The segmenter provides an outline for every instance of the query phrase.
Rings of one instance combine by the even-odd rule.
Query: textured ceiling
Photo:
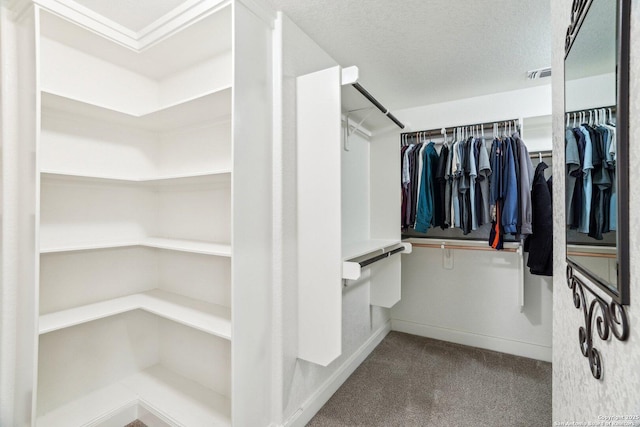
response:
[[[192,3],[192,1],[178,0],[151,0],[147,1],[135,0],[68,0],[67,3],[75,2],[135,32],[136,33],[174,9],[178,6],[184,3]]]
[[[551,83],[549,79],[531,82],[526,79],[526,71],[551,65],[551,31],[550,0],[319,0],[269,0],[275,9],[281,10],[343,66],[356,65],[360,68],[360,82],[389,109],[398,109]]]
[[[548,66],[551,62],[551,33],[550,0],[268,0],[276,10],[281,10],[343,66],[357,65],[360,69],[360,82],[389,109],[399,109],[551,83],[550,79],[535,81],[526,80],[526,71]],[[74,0],[80,4],[134,31],[138,31],[180,5],[192,3],[197,0]]]

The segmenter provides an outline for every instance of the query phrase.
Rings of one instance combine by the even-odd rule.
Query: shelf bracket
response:
[[[344,140],[344,146],[343,144],[344,151],[350,151],[348,147],[348,141],[350,136],[358,131],[362,132],[361,127],[364,122],[368,119],[371,114],[375,111],[375,107],[367,107],[367,108],[352,110],[348,111],[346,115],[345,125],[346,131],[346,136]],[[350,122],[350,114],[359,111],[369,111],[357,124],[351,125]]]

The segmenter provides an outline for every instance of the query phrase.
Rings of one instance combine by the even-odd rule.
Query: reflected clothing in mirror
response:
[[[566,179],[567,187],[566,197],[567,215],[567,224],[570,229],[574,229],[596,240],[603,240],[603,234],[615,230],[616,225],[615,184],[615,126],[611,123],[592,124],[584,123],[576,127],[566,129],[565,138]]]

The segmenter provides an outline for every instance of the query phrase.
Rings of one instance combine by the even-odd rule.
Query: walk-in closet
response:
[[[640,53],[640,3],[635,0],[346,1],[275,0],[7,0],[0,5],[0,427],[202,427],[493,426],[608,425],[623,420],[640,426],[639,323],[633,303],[639,272],[637,236],[640,204],[630,188],[640,177],[632,162],[640,157],[636,63]]]

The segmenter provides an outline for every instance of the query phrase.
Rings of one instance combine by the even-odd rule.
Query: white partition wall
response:
[[[342,299],[341,279],[342,275],[341,176],[341,128],[340,124],[341,108],[340,98],[341,72],[340,66],[297,77],[297,152],[298,266],[299,296],[298,311],[299,326],[298,333],[298,353],[300,358],[325,366],[341,355]]]
[[[272,137],[272,53],[271,49],[273,16],[250,9],[241,2],[234,2],[234,61],[233,129],[232,244],[233,248],[232,269],[233,284],[232,295],[232,324],[234,337],[232,345],[233,388],[232,413],[234,426],[265,426],[270,424],[271,379],[272,363],[272,277]]]
[[[16,16],[8,3],[0,5],[0,94],[1,100],[0,149],[1,175],[1,241],[0,327],[0,425],[27,425],[31,422],[32,388],[34,376],[36,314],[34,305],[38,258],[35,249],[37,234],[34,220],[37,215],[37,190],[35,150],[39,117],[36,113],[38,101],[37,88],[38,75],[36,65],[37,41],[36,35],[37,19],[31,7],[27,7],[23,14]]]

